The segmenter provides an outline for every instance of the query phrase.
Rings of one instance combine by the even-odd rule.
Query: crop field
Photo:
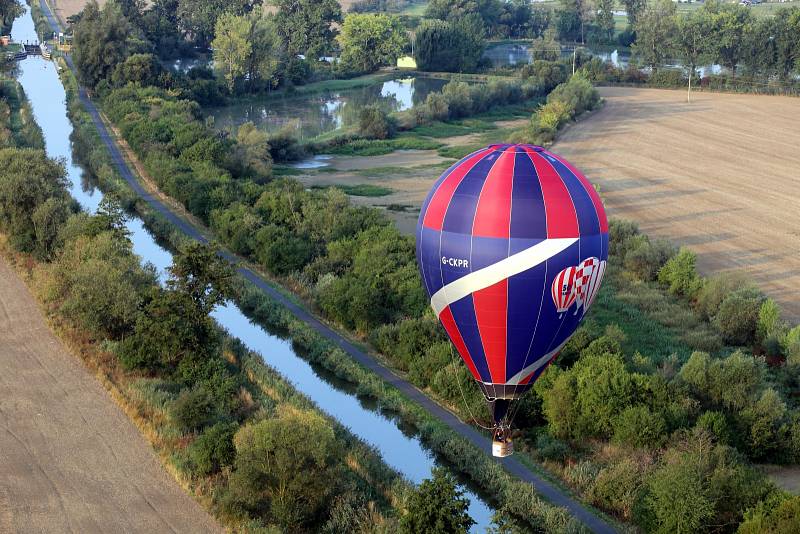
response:
[[[37,305],[16,273],[0,257],[0,369],[0,414],[3,422],[0,443],[0,532],[165,532],[217,532],[221,530],[199,504],[192,500],[163,468],[149,445],[126,415],[117,407],[98,381],[77,358],[67,352],[45,324]]]
[[[645,233],[688,246],[698,254],[698,266],[704,275],[727,270],[743,270],[783,307],[787,319],[800,320],[800,302],[797,297],[800,284],[800,192],[800,128],[796,127],[800,111],[800,98],[712,93],[693,93],[691,104],[687,104],[685,91],[632,88],[599,88],[607,103],[600,111],[564,132],[552,149],[570,160],[599,187],[610,214],[637,221]]]

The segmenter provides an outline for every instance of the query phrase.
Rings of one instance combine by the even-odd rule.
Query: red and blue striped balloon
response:
[[[432,306],[452,342],[489,399],[514,399],[527,391],[575,331],[599,290],[608,254],[608,224],[603,205],[595,189],[581,173],[562,158],[537,146],[513,144],[492,145],[469,155],[445,171],[435,183],[422,206],[416,231],[418,266]]]

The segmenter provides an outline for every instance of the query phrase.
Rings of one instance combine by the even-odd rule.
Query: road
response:
[[[307,323],[319,333],[342,349],[356,361],[395,387],[453,430],[486,453],[491,456],[491,444],[489,439],[442,407],[411,384],[398,376],[390,369],[359,349],[338,333],[289,299],[248,268],[237,265],[237,271],[271,298],[280,303],[301,320]],[[117,171],[135,192],[155,210],[192,239],[206,243],[206,239],[199,230],[175,214],[157,198],[144,189],[126,163],[120,151],[101,119],[97,109],[82,87],[79,96],[84,107],[91,116],[103,142],[108,149]],[[499,460],[510,473],[520,479],[533,484],[538,494],[554,505],[565,508],[594,532],[601,534],[616,532],[612,526],[559,488],[532,471],[512,456]],[[39,0],[51,26],[56,32],[58,27],[44,0]],[[236,264],[238,260],[226,252],[225,258]],[[68,66],[75,72],[71,59],[67,58]]]
[[[91,533],[218,532],[223,531],[198,503],[192,500],[165,470],[145,439],[80,360],[67,351],[49,329],[27,287],[4,260],[0,259],[0,430],[0,533],[15,532]]]

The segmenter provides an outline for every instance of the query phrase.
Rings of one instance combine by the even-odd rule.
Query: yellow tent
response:
[[[417,64],[414,58],[410,56],[404,56],[397,59],[397,68],[413,69],[417,69]]]

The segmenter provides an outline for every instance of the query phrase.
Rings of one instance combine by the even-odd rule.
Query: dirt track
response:
[[[570,160],[600,187],[609,213],[636,221],[646,233],[687,245],[698,254],[698,264],[703,274],[732,269],[744,270],[783,307],[787,319],[800,323],[800,210],[800,98],[706,93],[694,94],[692,103],[687,105],[684,91],[629,88],[600,88],[607,103],[602,110],[563,133],[552,149]]]
[[[49,330],[27,288],[4,260],[0,259],[0,434],[0,532],[74,532],[79,533],[142,532],[217,532],[222,531],[204,510],[186,494],[165,471],[149,446],[130,421],[78,359],[69,354]]]

